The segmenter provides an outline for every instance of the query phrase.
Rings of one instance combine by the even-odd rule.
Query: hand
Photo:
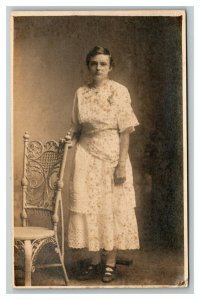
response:
[[[73,138],[72,140],[71,133],[72,132],[67,132],[67,135],[65,136],[65,140],[68,146],[68,148],[72,148],[76,143],[76,138]]]
[[[114,173],[114,182],[116,185],[121,184],[123,184],[126,180],[126,169],[125,165],[117,165],[117,166]]]

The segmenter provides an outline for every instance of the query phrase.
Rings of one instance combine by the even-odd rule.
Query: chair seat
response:
[[[54,236],[54,231],[43,227],[36,227],[29,226],[25,227],[14,227],[14,239],[17,240],[32,240],[46,238]]]

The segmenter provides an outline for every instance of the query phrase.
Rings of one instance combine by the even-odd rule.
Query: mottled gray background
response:
[[[96,45],[101,45],[110,49],[113,55],[116,66],[111,73],[111,78],[127,86],[131,95],[133,108],[140,124],[131,137],[130,150],[130,155],[133,167],[137,206],[137,212],[141,249],[157,248],[183,249],[183,222],[182,131],[182,125],[181,34],[181,17],[100,17],[96,16],[84,17],[77,16],[41,17],[15,17],[14,38],[14,130],[13,140],[14,144],[14,210],[15,224],[20,225],[21,194],[21,188],[23,145],[22,136],[27,129],[32,138],[43,140],[63,138],[70,125],[70,118],[74,93],[77,88],[82,85],[87,75],[87,70],[85,64],[85,57],[89,49]],[[64,209],[67,223],[68,186],[67,188],[68,173],[66,168],[65,177],[65,185],[63,195]],[[70,166],[73,150],[68,156],[67,167]]]

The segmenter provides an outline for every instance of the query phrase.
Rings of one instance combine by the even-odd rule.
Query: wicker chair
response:
[[[64,262],[64,227],[62,199],[61,193],[63,186],[63,177],[68,147],[65,139],[60,140],[58,143],[54,141],[49,141],[44,144],[38,141],[29,141],[29,134],[26,132],[24,136],[24,171],[22,181],[22,201],[23,201],[21,217],[23,226],[14,228],[14,245],[17,250],[24,252],[25,286],[31,286],[32,273],[38,268],[42,269],[48,267],[61,267],[64,275],[65,284],[68,285],[69,281]],[[44,252],[45,260],[51,258],[49,263],[41,264],[37,264],[38,258]],[[51,262],[54,255],[58,263]],[[41,222],[45,220],[45,225],[41,226]],[[52,249],[48,250],[49,245]],[[52,254],[50,251],[54,250]]]

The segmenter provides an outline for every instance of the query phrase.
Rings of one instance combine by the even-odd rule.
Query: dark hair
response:
[[[86,57],[86,64],[89,69],[89,63],[91,58],[99,54],[108,55],[110,59],[110,67],[114,67],[114,62],[110,52],[108,49],[100,46],[96,46],[91,50],[89,51]]]

